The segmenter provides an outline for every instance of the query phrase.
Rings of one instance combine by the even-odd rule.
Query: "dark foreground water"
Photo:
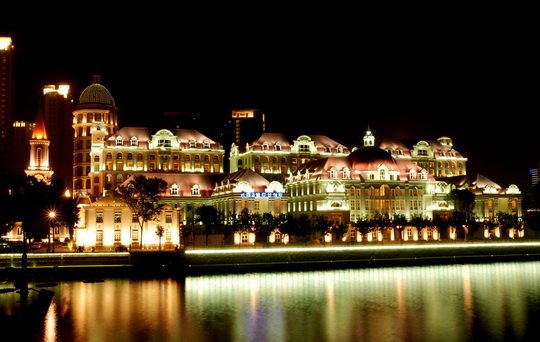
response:
[[[13,340],[63,341],[538,341],[540,334],[540,262],[497,263],[496,264],[382,268],[286,273],[268,273],[188,277],[183,280],[170,279],[150,280],[106,279],[102,282],[90,283],[79,281],[67,281],[54,284],[30,284],[36,288],[46,285],[56,293],[43,322],[29,324],[28,328],[12,326]],[[19,293],[0,293],[0,309],[8,313],[16,303]],[[7,330],[4,326],[0,340],[4,340]],[[10,283],[3,283],[0,287],[9,287]]]

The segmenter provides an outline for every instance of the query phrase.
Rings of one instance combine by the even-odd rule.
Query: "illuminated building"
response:
[[[457,176],[439,179],[450,185],[452,189],[468,189],[475,194],[475,204],[473,209],[473,213],[479,220],[491,220],[496,219],[498,213],[505,213],[515,215],[521,218],[522,214],[522,197],[521,192],[517,186],[513,184],[506,188],[504,188],[481,174],[477,174],[475,177],[471,176]]]
[[[232,144],[230,155],[230,172],[235,172],[244,169],[249,169],[260,173],[266,178],[283,182],[289,173],[294,173],[298,170],[299,166],[313,160],[333,156],[345,156],[350,153],[349,149],[343,145],[323,135],[301,135],[291,143],[283,133],[263,133],[259,138],[252,142],[239,146],[235,143]]]
[[[437,141],[425,140],[420,140],[415,142],[391,141],[384,141],[378,146],[392,154],[392,156],[398,160],[408,160],[413,162],[429,173],[432,177],[445,177],[467,175],[466,166],[467,158],[463,157],[459,152],[454,149],[452,138],[446,137],[439,137]]]
[[[11,130],[13,121],[14,111],[14,46],[11,37],[0,37],[0,156],[1,160],[9,160],[11,156],[10,154]],[[15,173],[20,170],[13,169],[13,165],[8,164],[0,168],[0,175],[10,173]]]
[[[29,140],[31,139],[32,135],[35,125],[35,123],[26,121],[15,121],[12,128],[11,151],[12,156],[11,161],[12,166],[16,174],[22,175],[28,166],[29,161],[30,149]]]
[[[118,108],[116,107],[114,99],[106,87],[100,84],[101,79],[99,75],[94,75],[92,84],[84,89],[80,95],[73,112],[73,128],[74,132],[73,149],[73,196],[88,196],[92,194],[91,181],[90,177],[91,167],[90,153],[92,148],[93,140],[92,131],[100,131],[101,144],[109,136],[115,133],[118,129]]]
[[[48,137],[51,142],[49,150],[49,158],[51,167],[55,172],[55,178],[60,179],[66,188],[71,188],[73,176],[73,150],[72,150],[74,134],[72,124],[72,100],[70,90],[70,85],[45,85],[43,88],[43,116],[47,129]]]
[[[35,126],[33,130],[32,136],[29,142],[30,146],[30,156],[28,168],[25,170],[26,176],[32,176],[41,181],[47,184],[50,184],[52,176],[54,172],[50,167],[49,158],[49,149],[50,141],[48,138],[42,113],[39,110],[36,120]]]
[[[217,184],[213,190],[212,197],[212,205],[221,213],[236,215],[240,213],[243,209],[247,209],[251,213],[259,213],[257,214],[269,213],[274,216],[287,213],[287,197],[283,184],[277,181],[270,181],[258,173],[249,169],[242,169],[242,170],[228,174]]]
[[[372,218],[376,215],[383,215],[392,218],[400,214],[409,219],[416,217],[432,218],[446,215],[454,209],[447,196],[453,188],[464,188],[465,184],[458,186],[449,182],[449,178],[436,178],[414,158],[397,157],[386,149],[375,147],[371,140],[372,135],[369,130],[364,138],[364,146],[343,157],[329,157],[311,161],[299,167],[298,171],[288,176],[286,190],[289,196],[288,203],[288,212],[298,215],[305,214],[311,217],[322,215],[329,221],[341,224]],[[482,219],[500,211],[521,215],[521,196],[518,188],[514,184],[506,190],[482,177],[472,190],[477,194],[477,212]]]

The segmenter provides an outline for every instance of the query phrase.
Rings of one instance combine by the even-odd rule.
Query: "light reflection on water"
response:
[[[102,283],[63,282],[54,288],[56,295],[39,336],[46,340],[109,341],[116,340],[159,341],[464,341],[470,340],[507,341],[532,340],[540,331],[540,262],[359,269],[313,272],[269,273],[189,277],[182,281],[172,279],[150,280],[107,279]]]

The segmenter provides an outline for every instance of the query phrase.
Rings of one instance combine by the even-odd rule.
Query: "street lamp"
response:
[[[54,211],[50,211],[48,215],[51,222],[52,234],[52,251],[54,254],[55,250],[54,235],[55,224],[56,212]]]

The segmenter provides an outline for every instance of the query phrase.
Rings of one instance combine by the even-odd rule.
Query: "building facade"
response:
[[[100,84],[102,78],[98,75],[94,75],[92,84],[84,89],[80,95],[77,103],[74,108],[72,125],[74,134],[73,145],[73,175],[72,180],[74,196],[98,196],[98,194],[92,194],[91,177],[91,158],[90,154],[93,142],[93,136],[99,137],[103,141],[118,130],[118,108],[116,107],[114,99],[106,87]],[[92,132],[98,132],[98,134],[93,135]]]
[[[467,175],[466,166],[467,158],[464,157],[454,148],[452,138],[442,136],[435,141],[429,140],[421,140],[413,142],[387,140],[382,142],[379,147],[389,152],[392,156],[398,160],[410,160],[428,172],[432,176],[436,178],[443,177],[460,176]]]
[[[51,142],[49,150],[49,158],[51,167],[54,171],[54,176],[62,181],[65,187],[71,188],[73,176],[73,154],[70,148],[73,144],[74,134],[72,124],[72,113],[73,109],[72,106],[73,102],[71,97],[70,86],[65,83],[60,85],[45,85],[43,88],[43,116],[49,139]]]
[[[0,37],[0,156],[1,160],[9,160],[11,156],[10,153],[12,135],[11,134],[13,121],[14,111],[14,45],[11,37]],[[8,164],[0,168],[0,175],[12,174],[22,171],[13,169],[13,165]]]
[[[50,141],[48,137],[42,113],[39,110],[36,120],[31,139],[29,140],[30,148],[30,154],[28,167],[25,171],[26,175],[34,177],[39,181],[50,184],[54,172],[50,165],[49,151]]]
[[[347,156],[350,152],[347,147],[324,135],[302,135],[290,142],[284,134],[280,133],[263,133],[260,137],[251,143],[246,143],[245,147],[233,143],[231,148],[229,160],[230,164],[230,172],[235,172],[244,169],[250,169],[262,174],[266,178],[283,182],[289,174],[296,172],[301,165],[309,161],[332,156]]]

